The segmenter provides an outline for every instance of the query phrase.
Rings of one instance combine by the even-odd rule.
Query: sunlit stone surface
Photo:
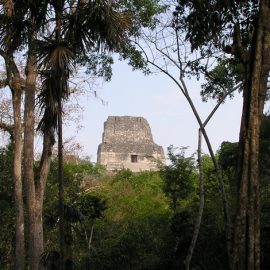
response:
[[[97,162],[105,166],[110,171],[119,170],[123,168],[127,168],[134,172],[149,170],[158,170],[158,163],[164,163],[165,161],[163,148],[153,142],[153,139],[150,127],[146,119],[142,117],[120,116],[109,116],[107,120],[104,124],[104,129],[102,141],[98,148]]]

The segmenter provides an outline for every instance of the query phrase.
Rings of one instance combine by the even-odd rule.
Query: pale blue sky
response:
[[[197,144],[197,135],[198,125],[187,102],[174,83],[163,74],[157,74],[145,76],[139,71],[133,71],[125,62],[116,62],[113,67],[113,75],[112,80],[97,89],[97,93],[101,98],[107,102],[106,107],[97,99],[90,94],[83,96],[80,100],[80,105],[84,107],[84,112],[81,121],[83,127],[75,136],[75,140],[84,146],[83,153],[84,156],[90,156],[91,161],[96,161],[96,155],[98,144],[102,141],[103,124],[108,116],[118,116],[125,115],[146,117],[151,127],[154,140],[156,143],[163,146],[164,150],[171,144],[175,146],[189,146],[188,154],[195,152]],[[207,127],[208,133],[214,149],[216,152],[222,141],[237,141],[238,139],[242,102],[242,97],[238,94],[232,101],[228,99],[226,103],[221,106]],[[196,80],[188,81],[190,92],[204,120],[215,104],[214,100],[203,104],[199,95],[200,90],[200,86]],[[74,134],[72,127],[67,127],[66,132],[70,135]],[[207,152],[205,145],[203,150]]]

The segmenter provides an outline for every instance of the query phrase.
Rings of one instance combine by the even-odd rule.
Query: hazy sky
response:
[[[104,84],[101,88],[97,89],[97,93],[108,105],[104,105],[91,94],[86,95],[79,99],[80,104],[84,109],[83,116],[80,121],[83,126],[78,133],[74,133],[72,126],[64,129],[70,135],[75,135],[75,140],[83,146],[83,156],[90,156],[91,161],[96,161],[96,154],[98,146],[102,139],[103,125],[108,116],[121,116],[125,115],[134,116],[141,116],[147,119],[151,127],[154,140],[157,144],[162,145],[165,151],[170,144],[178,147],[185,146],[189,146],[188,155],[196,151],[197,141],[198,125],[187,102],[175,84],[163,74],[157,74],[145,76],[139,71],[133,71],[125,62],[117,62],[113,67],[113,76],[111,81]],[[239,127],[242,105],[242,99],[239,94],[232,100],[228,99],[226,103],[221,106],[207,126],[207,130],[215,152],[219,147],[222,141],[238,141]],[[190,80],[188,84],[190,90],[190,94],[204,119],[215,105],[215,101],[202,102],[199,95],[200,89],[199,83],[195,80]],[[203,150],[207,153],[207,149],[204,145]]]

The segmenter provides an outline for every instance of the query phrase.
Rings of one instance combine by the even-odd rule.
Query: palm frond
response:
[[[95,47],[101,50],[107,49],[111,51],[117,50],[122,44],[126,42],[128,37],[127,33],[131,29],[132,25],[131,20],[129,16],[121,12],[113,1],[100,1],[96,0],[92,1],[80,2],[73,13],[69,14],[65,17],[65,21],[63,33],[67,39],[71,42],[73,48],[76,48],[76,52],[85,53]]]
[[[112,51],[116,50],[120,48],[122,44],[126,42],[128,38],[127,32],[131,29],[132,25],[131,20],[129,16],[119,11],[117,5],[112,1],[90,1],[85,11],[88,15],[86,24],[91,32],[92,39],[95,41],[99,49],[108,49]]]
[[[45,72],[43,75],[44,79],[42,84],[42,88],[37,98],[38,102],[37,103],[41,112],[43,112],[43,115],[38,125],[37,129],[43,132],[52,128],[55,130],[57,126],[57,116],[59,112],[58,104],[57,102],[59,98],[58,94],[59,94],[56,90],[56,83],[54,77],[49,73],[45,75]]]
[[[67,14],[64,21],[63,28],[63,36],[64,34],[66,40],[70,40],[69,41],[75,52],[80,53],[84,53],[87,51],[91,50],[94,46],[94,41],[93,41],[88,28],[87,23],[87,19],[85,15],[85,11],[82,5],[81,3],[81,5],[77,7],[76,12],[71,14]]]
[[[1,14],[0,19],[0,47],[5,50],[14,51],[18,50],[25,42],[27,38],[27,30],[29,25],[27,21],[22,18],[21,13],[20,16],[16,14],[11,16],[11,17],[4,14]]]
[[[46,129],[51,128],[56,129],[57,125],[57,118],[59,113],[62,108],[59,108],[59,101],[62,100],[67,99],[69,95],[68,79],[74,67],[74,56],[72,50],[68,47],[68,43],[64,41],[59,42],[52,40],[48,39],[44,41],[38,41],[36,46],[37,50],[38,60],[39,67],[41,71],[41,76],[43,80],[42,89],[38,96],[38,105],[41,111],[43,111],[43,116],[38,126],[38,129],[44,132]]]
[[[33,23],[32,27],[38,29],[44,25],[46,20],[46,16],[48,12],[48,6],[50,2],[50,0],[38,0],[40,1],[32,0],[16,0],[14,3],[14,9],[17,11],[23,11],[25,15],[25,19],[32,22]]]
[[[24,46],[27,42],[28,34],[35,31],[39,29],[44,30],[44,27],[48,11],[48,7],[50,0],[22,0],[10,1],[4,0],[2,4],[2,8],[0,18],[0,46],[5,50],[15,51],[19,49]]]
[[[47,70],[61,68],[59,69],[65,70],[69,70],[70,73],[73,70],[74,56],[72,49],[69,47],[69,43],[67,41],[63,40],[59,41],[60,42],[48,38],[43,41],[37,41],[36,44],[37,60],[39,64],[39,68]]]

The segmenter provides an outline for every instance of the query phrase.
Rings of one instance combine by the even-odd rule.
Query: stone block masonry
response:
[[[107,120],[104,124],[104,129],[102,141],[98,148],[97,159],[98,164],[104,165],[110,171],[119,170],[123,168],[127,168],[134,172],[149,170],[157,170],[158,166],[157,162],[165,163],[164,152],[162,147],[154,143],[150,127],[146,119],[142,117],[122,116],[109,116]]]

